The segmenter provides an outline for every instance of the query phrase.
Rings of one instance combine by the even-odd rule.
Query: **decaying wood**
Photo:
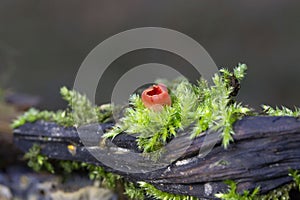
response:
[[[292,178],[288,176],[288,169],[300,169],[300,122],[297,118],[287,117],[274,117],[261,116],[257,117],[247,117],[235,123],[234,128],[235,131],[234,140],[226,150],[222,147],[219,133],[215,132],[211,133],[208,141],[205,133],[190,142],[186,139],[190,135],[184,132],[174,139],[175,148],[180,149],[185,147],[185,152],[175,161],[169,165],[161,169],[150,172],[140,173],[125,173],[106,166],[91,155],[86,147],[82,143],[75,128],[65,128],[52,123],[39,121],[32,124],[26,124],[14,130],[15,138],[15,144],[19,146],[23,151],[27,151],[34,142],[40,144],[42,148],[42,153],[54,159],[71,160],[86,162],[105,167],[109,171],[122,175],[132,181],[145,181],[151,183],[163,191],[179,194],[190,195],[198,197],[214,198],[214,194],[218,192],[224,192],[227,188],[223,181],[229,179],[238,183],[238,191],[248,190],[252,190],[256,187],[260,186],[261,193],[265,193],[284,184],[291,182]],[[123,148],[131,149],[131,151],[139,152],[136,146],[134,137],[126,134],[122,134],[113,140],[114,143]],[[214,146],[206,156],[199,155],[199,150],[206,147],[209,149],[210,146]],[[70,153],[66,147],[70,144],[77,146],[75,155]],[[100,127],[104,130],[112,126],[111,124],[104,124]]]

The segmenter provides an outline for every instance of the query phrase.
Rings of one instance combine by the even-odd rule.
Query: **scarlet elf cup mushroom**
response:
[[[171,98],[168,92],[168,91],[167,87],[163,84],[157,84],[159,85],[154,85],[144,90],[142,94],[142,101],[145,107],[146,107],[155,111],[159,111],[162,110],[163,106],[170,106],[172,102],[171,103]]]

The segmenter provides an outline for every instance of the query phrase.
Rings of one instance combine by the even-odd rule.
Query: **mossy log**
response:
[[[266,193],[283,185],[291,182],[292,178],[288,176],[289,169],[300,169],[300,120],[292,117],[280,117],[258,116],[256,117],[246,117],[234,124],[234,140],[225,151],[221,143],[220,133],[215,132],[210,132],[209,140],[206,139],[207,132],[202,134],[191,142],[183,138],[189,137],[188,132],[184,133],[172,140],[178,140],[178,149],[185,148],[185,152],[175,161],[163,168],[153,171],[142,173],[126,173],[106,166],[91,155],[88,150],[82,143],[75,128],[67,128],[59,126],[55,123],[39,121],[32,124],[28,123],[14,130],[14,142],[20,149],[26,152],[35,143],[40,144],[42,149],[41,153],[51,158],[63,160],[72,160],[91,163],[95,165],[102,166],[107,170],[122,175],[132,181],[144,181],[152,184],[162,191],[178,194],[189,195],[198,197],[213,198],[215,193],[228,191],[224,181],[229,179],[235,181],[238,186],[237,191],[250,190],[250,191],[259,186],[262,194]],[[115,138],[113,142],[120,147],[129,149],[135,152],[139,152],[136,145],[134,137],[123,133]],[[199,156],[199,149],[213,147],[209,153],[205,156]],[[76,154],[72,153],[66,146],[71,145],[76,146]],[[99,126],[104,130],[111,127],[113,124],[103,124]]]

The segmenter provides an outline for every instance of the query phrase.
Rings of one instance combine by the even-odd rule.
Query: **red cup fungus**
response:
[[[171,104],[171,98],[168,92],[168,90],[166,86],[162,84],[157,84],[159,85],[154,85],[144,90],[142,94],[142,101],[145,107],[146,107],[155,111],[160,111],[165,105],[170,106]]]

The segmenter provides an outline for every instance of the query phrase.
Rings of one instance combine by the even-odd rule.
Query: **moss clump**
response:
[[[39,145],[35,144],[34,144],[26,154],[24,155],[24,159],[28,161],[28,166],[32,168],[34,170],[38,172],[43,170],[47,171],[51,173],[60,172],[62,171],[65,174],[69,174],[73,172],[73,171],[84,170],[88,172],[89,176],[90,179],[95,180],[100,180],[102,184],[101,185],[110,189],[112,189],[116,188],[117,181],[121,179],[121,176],[111,173],[105,171],[103,167],[96,166],[86,163],[82,162],[70,161],[55,161],[51,160],[47,157],[41,154],[41,149]]]
[[[162,191],[158,189],[154,186],[148,183],[144,182],[139,182],[139,186],[144,190],[145,190],[146,195],[152,197],[156,199],[160,199],[165,200],[165,199],[170,200],[197,200],[198,198],[191,196],[180,195],[172,194],[165,192]]]
[[[143,104],[140,96],[136,94],[132,95],[130,99],[131,107],[127,108],[123,118],[121,118],[120,123],[116,124],[113,129],[103,136],[112,138],[124,131],[129,134],[133,134],[137,135],[139,148],[146,152],[154,151],[166,144],[167,140],[175,136],[177,130],[185,128],[195,123],[191,137],[192,139],[208,129],[222,132],[223,140],[223,146],[227,148],[232,138],[233,131],[232,126],[235,121],[239,119],[250,111],[248,108],[244,107],[240,104],[234,103],[231,95],[234,89],[229,79],[235,78],[238,82],[242,80],[245,74],[247,68],[245,64],[240,64],[234,69],[232,73],[224,69],[221,70],[222,76],[216,74],[213,78],[214,85],[210,86],[205,80],[201,79],[197,85],[193,85],[186,80],[176,81],[170,86],[172,102],[172,106],[166,106],[159,112],[148,109]]]
[[[106,137],[114,137],[124,131],[129,134],[139,134],[138,137],[137,142],[140,148],[144,150],[144,152],[149,152],[157,150],[166,144],[167,140],[173,136],[176,136],[176,131],[185,127],[194,121],[195,117],[194,113],[198,100],[197,96],[194,93],[192,85],[186,80],[182,80],[180,84],[176,85],[172,91],[172,98],[173,106],[166,106],[159,112],[154,111],[145,107],[140,97],[136,94],[131,96],[130,101],[131,106],[125,110],[125,117],[121,118],[121,123],[116,124],[109,132],[104,135]]]
[[[11,126],[13,127],[11,128],[16,128],[26,123],[32,123],[38,120],[42,120],[55,122],[59,124],[60,125],[67,126],[71,126],[74,124],[73,119],[69,116],[68,116],[66,111],[59,111],[55,112],[49,111],[40,111],[34,108],[31,108],[21,116],[20,116],[15,120],[13,122]]]
[[[296,186],[300,192],[300,172],[297,170],[295,170],[291,169],[289,173],[289,176],[293,177],[294,183],[295,181]]]
[[[53,173],[54,173],[54,169],[52,164],[49,162],[47,157],[40,154],[40,146],[34,144],[28,152],[24,155],[24,159],[28,160],[28,166],[32,168],[32,169],[36,171],[41,171],[39,170],[45,169],[50,172]]]
[[[278,188],[271,191],[268,194],[264,195],[259,195],[253,200],[283,200],[290,199],[289,194],[290,191],[294,188],[295,188],[295,183],[290,183]]]
[[[11,126],[14,128],[21,126],[26,123],[32,123],[38,120],[42,120],[55,122],[60,125],[68,127],[69,126],[78,126],[82,124],[95,122],[104,123],[111,120],[112,112],[112,105],[97,107],[98,106],[93,106],[86,96],[72,90],[68,90],[66,87],[62,87],[60,91],[62,98],[68,102],[68,108],[64,110],[60,110],[56,112],[50,111],[40,111],[34,108],[32,108],[26,112],[21,116],[14,120]]]
[[[247,190],[244,191],[243,194],[241,194],[237,193],[236,188],[237,190],[237,186],[235,182],[231,180],[228,180],[224,182],[229,186],[228,192],[226,193],[219,193],[215,194],[216,197],[221,199],[228,200],[252,200],[258,196],[259,191],[259,187],[257,188],[251,193]]]
[[[262,195],[259,195],[259,187],[255,188],[251,193],[246,190],[245,192],[244,190],[242,194],[237,193],[236,188],[237,190],[237,184],[233,181],[229,180],[224,182],[229,185],[228,186],[228,192],[226,193],[221,193],[215,194],[216,197],[225,200],[277,200],[282,199],[282,200],[286,199],[290,199],[289,194],[289,192],[293,189],[298,189],[300,192],[300,175],[298,171],[299,170],[290,170],[289,176],[293,177],[294,182],[285,185],[281,187],[275,189],[266,194]]]
[[[263,111],[266,114],[272,116],[289,116],[296,117],[300,116],[300,109],[296,107],[295,107],[294,111],[288,108],[283,106],[279,107],[272,108],[271,106],[266,105],[262,105]]]
[[[144,200],[145,198],[145,191],[141,188],[136,185],[136,184],[130,182],[126,182],[124,185],[125,190],[124,194],[128,196],[130,199],[135,200]]]

